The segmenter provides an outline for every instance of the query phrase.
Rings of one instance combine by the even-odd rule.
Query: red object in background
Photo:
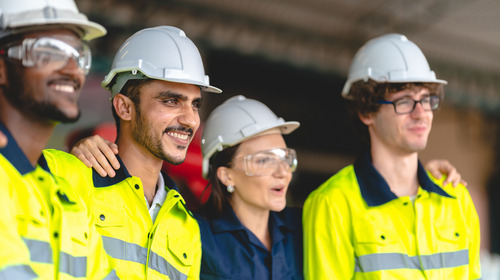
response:
[[[188,149],[185,161],[179,165],[174,165],[164,162],[162,170],[168,174],[176,183],[189,208],[195,209],[202,205],[208,198],[210,191],[203,192],[208,183],[202,176],[202,162],[201,141],[202,127],[200,126],[191,143]],[[101,124],[95,127],[76,130],[69,134],[66,139],[66,143],[68,150],[81,139],[94,135],[98,135],[111,142],[114,142],[116,138],[116,127],[114,122],[110,122]]]
[[[186,158],[183,164],[173,165],[164,161],[163,170],[177,183],[179,187],[186,186],[189,192],[183,192],[182,188],[180,190],[190,209],[195,209],[202,205],[207,199],[210,193],[209,190],[204,191],[208,183],[208,181],[202,177],[202,162],[201,137],[203,128],[200,126],[188,148]]]
[[[116,127],[114,122],[106,122],[94,127],[82,129],[78,129],[71,132],[66,138],[66,146],[68,151],[81,139],[95,135],[98,135],[111,142],[115,142],[116,136]]]

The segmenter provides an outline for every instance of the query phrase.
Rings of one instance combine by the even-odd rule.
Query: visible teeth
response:
[[[55,87],[54,88],[58,91],[60,91],[68,93],[73,93],[74,91],[74,87],[70,85],[63,85],[57,84],[53,86]]]
[[[173,137],[178,138],[182,140],[186,140],[188,139],[188,135],[183,134],[175,133],[170,132],[169,135],[171,135]]]

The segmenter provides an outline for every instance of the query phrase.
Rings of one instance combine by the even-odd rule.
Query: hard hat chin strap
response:
[[[133,79],[137,80],[142,79],[148,79],[150,78],[146,76],[140,72],[136,70],[132,70],[131,72],[125,72],[118,74],[116,78],[116,82],[114,84],[111,88],[111,92],[112,94],[111,99],[112,99],[121,91],[128,80],[133,80]]]

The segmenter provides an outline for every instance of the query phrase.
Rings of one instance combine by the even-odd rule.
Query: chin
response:
[[[270,207],[270,210],[276,212],[281,212],[286,206],[286,202],[283,203],[278,205],[273,205],[275,206]]]
[[[185,160],[185,156],[183,157],[169,157],[162,159],[173,165],[178,165],[182,164]]]

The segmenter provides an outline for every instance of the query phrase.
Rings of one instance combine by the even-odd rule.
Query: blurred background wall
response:
[[[75,0],[81,11],[107,28],[108,35],[92,42],[93,66],[81,98],[82,118],[77,124],[59,126],[48,146],[65,150],[68,135],[76,130],[83,130],[111,120],[109,94],[99,86],[110,67],[114,54],[126,38],[142,28],[163,25],[172,25],[183,29],[199,48],[212,84],[224,90],[222,95],[206,94],[201,120],[216,106],[229,97],[240,94],[263,101],[279,115],[287,120],[299,120],[302,125],[299,130],[286,137],[287,143],[298,150],[299,168],[293,180],[290,191],[290,204],[301,205],[308,193],[344,166],[350,164],[361,151],[361,144],[351,129],[340,93],[352,58],[360,46],[369,39],[387,33],[402,33],[421,47],[438,77],[450,82],[445,88],[446,96],[442,108],[436,114],[428,148],[420,155],[423,162],[435,158],[446,158],[456,166],[467,182],[481,220],[485,275],[484,279],[500,279],[494,253],[500,253],[500,205],[497,201],[500,196],[499,148],[500,106],[500,0],[426,0],[414,1],[392,0],[161,0]]]

